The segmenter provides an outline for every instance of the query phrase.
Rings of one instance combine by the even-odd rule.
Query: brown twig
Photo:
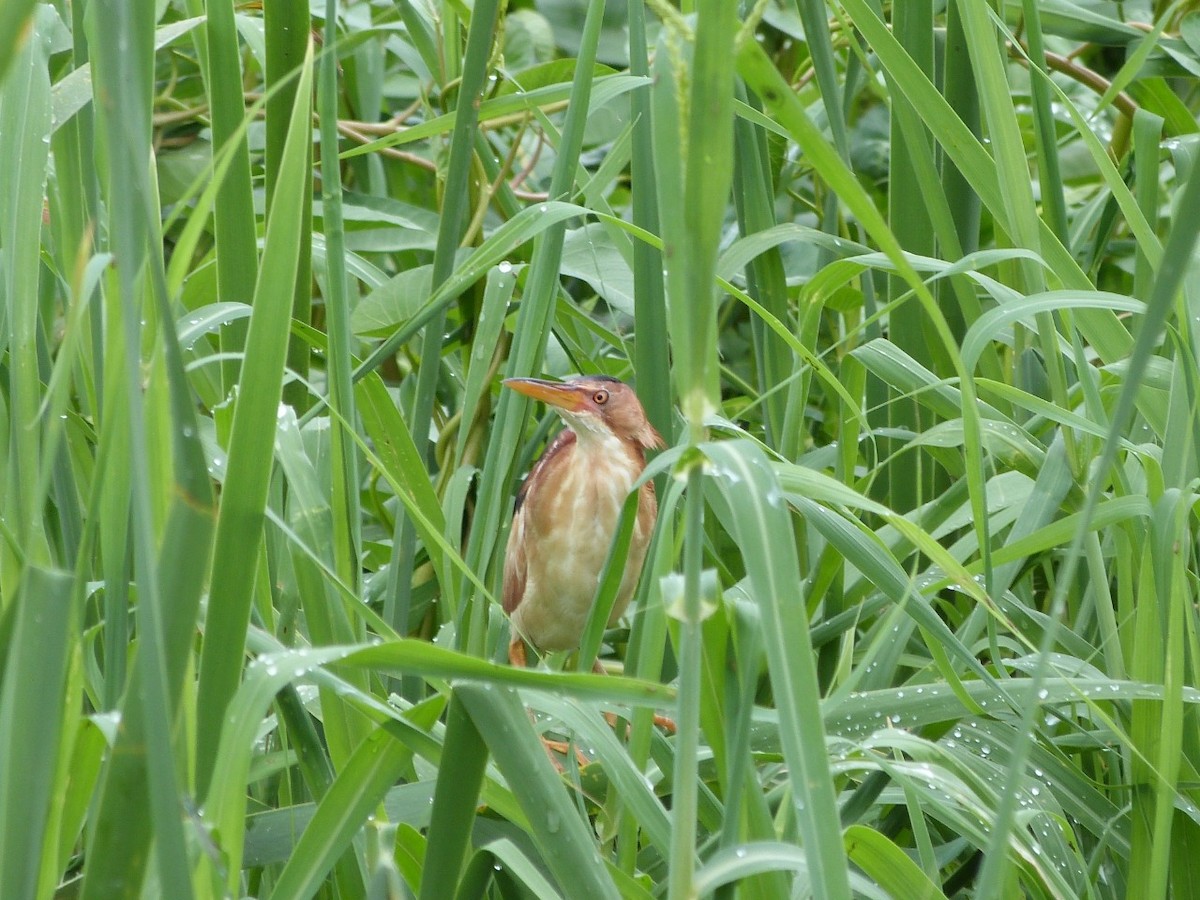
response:
[[[1045,51],[1044,56],[1050,69],[1065,75],[1102,96],[1111,88],[1112,82],[1093,70],[1079,64],[1067,56]],[[1132,117],[1139,107],[1136,101],[1124,91],[1119,91],[1113,99],[1113,105],[1124,115]],[[1023,44],[1014,46],[1010,42],[1009,47],[1011,57],[1022,62],[1028,62],[1028,48]],[[1019,45],[1021,53],[1017,50]]]

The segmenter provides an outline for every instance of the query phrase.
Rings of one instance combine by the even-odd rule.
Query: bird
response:
[[[662,438],[649,421],[632,387],[610,376],[585,375],[558,382],[532,378],[507,378],[503,386],[548,404],[568,426],[554,438],[531,469],[517,495],[504,564],[502,600],[513,626],[508,655],[513,666],[527,666],[525,640],[541,653],[578,648],[625,500],[646,466],[646,450],[665,448]],[[653,481],[639,486],[636,520],[623,574],[608,624],[614,624],[626,610],[638,581],[658,513]]]

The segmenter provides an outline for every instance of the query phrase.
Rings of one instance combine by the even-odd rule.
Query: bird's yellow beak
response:
[[[501,382],[504,386],[556,408],[569,412],[582,412],[586,405],[589,392],[577,385],[530,378],[509,378]]]

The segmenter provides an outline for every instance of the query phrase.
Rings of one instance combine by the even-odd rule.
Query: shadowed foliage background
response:
[[[0,897],[59,897],[1192,897],[1200,883],[1200,631],[1197,627],[1200,343],[1200,13],[1194,0],[903,0],[390,2],[7,1],[0,19]],[[498,387],[501,377],[577,373],[631,378],[668,448],[651,463],[662,510],[633,613],[611,630],[596,616],[579,653],[528,671],[503,666],[509,626],[496,601],[514,487],[555,426],[553,415]],[[551,763],[538,732],[569,737],[580,750]],[[677,719],[677,736],[653,728],[655,709]]]

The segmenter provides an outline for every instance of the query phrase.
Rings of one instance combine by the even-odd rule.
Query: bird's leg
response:
[[[524,640],[515,632],[509,644],[509,657],[510,663],[513,667],[528,668],[527,652]],[[565,755],[571,746],[568,742],[552,740],[542,735],[541,740],[552,762],[559,772],[563,771],[563,767],[554,754],[555,752]],[[586,766],[590,762],[580,749],[576,746],[574,750],[577,761],[582,766]],[[529,714],[531,722],[537,726],[532,710]]]
[[[527,651],[523,640],[519,635],[514,633],[510,643],[508,652],[510,663],[513,667],[528,668],[527,657]]]
[[[663,715],[655,713],[653,720],[654,725],[662,728],[671,734],[677,734],[677,725],[673,719]]]
[[[677,725],[673,720],[660,714],[656,713],[653,720],[654,725],[662,728],[671,734],[677,734]],[[609,712],[604,714],[606,720],[610,726],[614,728],[617,727],[618,717],[615,713]],[[607,674],[607,672],[598,659],[593,662],[593,672],[597,674]],[[626,736],[628,737],[628,727]]]

